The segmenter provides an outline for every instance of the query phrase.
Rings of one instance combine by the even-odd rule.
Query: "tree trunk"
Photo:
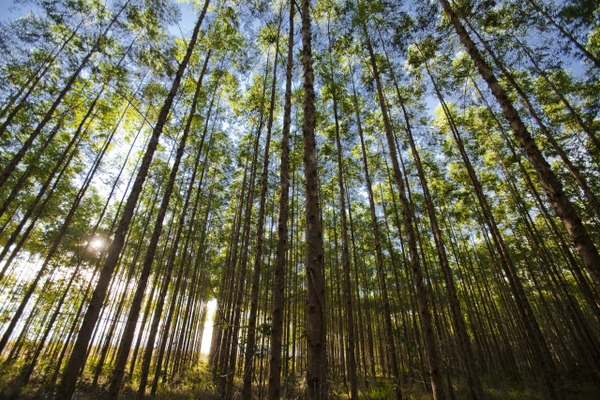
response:
[[[178,147],[175,158],[163,195],[154,227],[143,263],[141,271],[121,341],[108,392],[107,399],[117,399],[119,393],[136,327],[145,291],[152,267],[159,239],[162,232],[163,223],[168,207],[181,161],[182,160],[199,94],[199,88],[197,88],[192,104],[191,110]],[[207,0],[197,22],[184,60],[186,65],[194,49],[198,35],[209,1]],[[167,280],[164,284],[168,286],[169,271],[166,271]],[[203,68],[204,73],[208,60],[208,55]],[[155,318],[160,318],[160,314],[157,310]]]
[[[435,91],[442,106],[453,136],[470,179],[483,216],[484,223],[488,228],[495,248],[500,259],[500,265],[506,275],[512,294],[516,300],[516,308],[525,326],[525,334],[528,338],[536,365],[539,365],[549,392],[552,396],[556,396],[555,389],[556,372],[548,348],[523,287],[518,277],[515,265],[510,257],[508,249],[493,215],[491,207],[485,195],[481,184],[465,149],[463,141],[459,133],[449,109],[426,63],[425,68],[434,86]]]
[[[202,152],[202,146],[208,129],[205,129],[202,136],[192,174],[190,181],[190,185],[187,189],[183,207],[177,225],[174,237],[174,241],[168,256],[165,269],[165,282],[161,291],[158,297],[154,312],[154,317],[148,338],[143,360],[138,395],[139,400],[144,398],[149,368],[159,323],[161,319],[162,310],[173,271],[176,257],[191,197]],[[206,55],[195,90],[189,113],[185,125],[180,143],[174,163],[172,173],[165,191],[165,196],[174,183],[174,180],[179,168],[193,119],[195,115],[198,101],[202,86],[202,81],[206,71],[211,53],[210,48]],[[177,293],[177,289],[181,283],[182,271],[180,271],[173,293]],[[210,118],[210,109],[209,113],[206,117],[206,123]],[[170,200],[166,199],[167,206]],[[151,297],[147,301],[152,301]],[[165,327],[165,332],[169,330]],[[166,327],[170,324],[167,322]]]
[[[357,94],[353,86],[353,95],[355,114],[361,146],[363,169],[365,177],[365,184],[369,200],[369,205],[376,256],[376,269],[381,293],[383,314],[387,352],[391,360],[392,373],[395,379],[395,400],[402,400],[401,380],[398,358],[398,352],[395,343],[394,330],[391,315],[390,303],[388,293],[384,265],[383,253],[381,247],[381,238],[378,220],[376,214],[375,205],[370,174],[367,160],[367,156]],[[369,328],[369,346],[371,357],[371,374],[375,379],[375,366],[372,328]],[[367,324],[371,326],[370,316],[368,313],[367,318]]]
[[[413,224],[414,214],[412,207],[406,196],[406,190],[398,162],[393,130],[388,114],[377,64],[365,22],[363,20],[363,31],[370,57],[370,61],[376,84],[379,103],[383,118],[386,137],[401,207],[403,220],[403,227],[407,236],[407,240],[413,283],[416,289],[418,307],[422,334],[425,345],[432,390],[435,400],[444,400],[445,396],[440,368],[440,362],[434,334],[428,302],[428,291],[423,279],[417,246],[415,232]]]
[[[327,371],[325,300],[323,233],[321,218],[321,207],[319,197],[319,187],[317,153],[315,134],[315,110],[314,75],[312,61],[310,17],[310,0],[302,0],[302,60],[304,71],[304,119],[302,128],[304,141],[304,154],[303,158],[305,173],[306,207],[306,237],[305,260],[307,293],[306,302],[306,332],[308,345],[306,377],[307,389],[306,395],[308,400],[325,400],[328,396],[328,392],[326,379]]]
[[[293,63],[294,13],[294,3],[290,0],[289,9],[288,53],[287,55],[285,97],[281,147],[280,180],[280,193],[278,208],[276,256],[275,260],[272,285],[271,336],[269,356],[269,370],[267,399],[272,400],[279,400],[281,388],[280,378],[281,372],[282,341],[284,317],[284,303],[286,271],[286,254],[288,245],[289,186],[290,148],[291,104],[292,69]]]
[[[355,347],[355,326],[354,317],[353,296],[351,280],[351,270],[350,249],[346,205],[346,190],[344,182],[343,151],[341,142],[338,103],[337,82],[335,82],[335,74],[333,61],[331,32],[328,18],[327,30],[329,45],[329,56],[333,107],[335,128],[335,140],[337,151],[337,175],[339,190],[342,249],[343,287],[343,292],[344,310],[347,317],[345,328],[347,332],[348,344],[341,343],[346,352],[346,363],[347,375],[350,382],[350,398],[355,400],[358,399],[358,385],[357,381]]]
[[[269,156],[275,102],[277,78],[277,67],[279,51],[279,41],[281,29],[281,19],[280,17],[276,37],[275,56],[273,64],[273,74],[268,118],[262,169],[261,176],[261,188],[259,200],[259,207],[256,225],[257,225],[253,275],[251,285],[249,319],[248,320],[248,331],[246,339],[245,360],[243,372],[243,380],[242,399],[247,400],[252,400],[252,386],[253,368],[256,334],[256,323],[258,307],[260,277],[262,268],[265,209],[268,188]]]

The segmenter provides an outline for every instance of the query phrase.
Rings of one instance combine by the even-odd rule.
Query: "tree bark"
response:
[[[440,369],[440,361],[435,339],[429,306],[428,291],[423,278],[413,223],[414,213],[411,205],[406,196],[406,190],[398,162],[393,130],[389,117],[374,52],[370,41],[365,21],[363,23],[363,30],[376,84],[379,103],[383,118],[385,133],[392,163],[394,179],[397,187],[403,219],[403,227],[406,235],[409,252],[409,259],[412,271],[412,280],[416,290],[418,307],[422,334],[425,345],[432,391],[435,400],[444,400],[445,396]]]
[[[276,253],[273,276],[273,281],[271,318],[271,336],[269,356],[269,369],[267,399],[272,400],[279,400],[281,388],[281,365],[284,316],[286,271],[286,254],[288,246],[289,185],[290,151],[291,103],[291,94],[293,59],[294,17],[294,1],[290,0],[289,9],[288,54],[287,53],[285,96],[281,148],[280,179],[280,194],[278,204],[277,236]]]
[[[304,71],[304,119],[302,128],[304,141],[304,154],[303,158],[305,174],[306,208],[306,232],[305,263],[307,286],[306,309],[306,332],[308,344],[306,374],[307,391],[306,395],[308,400],[325,400],[328,396],[326,377],[327,371],[325,299],[323,233],[321,217],[321,206],[319,196],[319,187],[317,153],[315,134],[316,117],[315,112],[314,74],[312,60],[310,17],[310,0],[302,0],[302,60]]]

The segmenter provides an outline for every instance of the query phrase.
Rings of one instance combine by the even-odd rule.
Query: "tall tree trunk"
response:
[[[120,389],[140,312],[145,291],[152,267],[157,247],[162,231],[163,224],[175,183],[190,131],[191,124],[195,111],[200,91],[197,86],[188,118],[177,149],[175,159],[167,182],[164,191],[158,213],[140,274],[121,341],[108,392],[107,399],[117,399]],[[186,56],[192,54],[201,24],[208,4],[207,0],[203,10],[197,22]],[[207,65],[210,51],[205,61],[198,86],[200,86],[202,77]],[[165,285],[168,286],[170,270],[167,268]],[[160,319],[161,310],[156,312],[155,318]],[[160,300],[164,300],[164,293]]]
[[[470,390],[469,395],[474,400],[484,398],[483,389],[477,371],[477,367],[466,325],[461,308],[453,275],[449,262],[445,244],[439,224],[437,215],[431,194],[429,190],[429,185],[420,155],[415,142],[411,124],[411,120],[403,97],[400,91],[393,69],[391,69],[390,74],[395,87],[405,124],[407,137],[421,186],[434,239],[436,249],[449,298],[449,302],[453,326],[459,339],[459,353],[465,367]],[[385,52],[385,46],[383,40],[382,43]],[[386,51],[386,59],[389,61]]]
[[[407,136],[423,192],[430,224],[432,229],[436,249],[449,298],[449,303],[452,316],[453,325],[459,340],[459,352],[464,363],[467,374],[467,379],[469,383],[470,396],[473,400],[484,398],[483,389],[477,373],[475,359],[458,297],[453,275],[449,263],[442,234],[429,188],[429,186],[418,150],[415,143],[410,123],[410,118],[400,94],[398,87],[396,86],[397,93],[405,120]]]
[[[508,248],[493,215],[491,207],[485,195],[481,184],[466,151],[464,144],[450,111],[435,80],[432,75],[426,62],[425,68],[434,86],[435,92],[442,106],[453,136],[470,179],[483,215],[484,222],[488,228],[495,248],[500,259],[499,262],[508,280],[512,294],[516,299],[517,310],[525,326],[525,334],[530,342],[536,366],[539,365],[549,392],[552,396],[556,396],[555,389],[556,371],[548,348],[530,303],[526,296],[523,286],[520,281],[514,264],[509,254]]]
[[[277,67],[279,52],[279,41],[281,29],[282,12],[280,15],[276,37],[275,56],[273,64],[273,74],[268,118],[262,169],[261,176],[261,190],[259,198],[259,207],[257,219],[257,225],[253,275],[251,283],[250,306],[248,324],[248,330],[246,339],[245,360],[243,372],[243,380],[242,399],[247,400],[252,400],[252,383],[256,333],[256,323],[258,307],[260,278],[262,268],[265,209],[268,187],[268,181],[270,146],[273,123],[273,116],[274,112],[277,83]]]
[[[334,87],[333,92],[333,102],[335,125],[335,140],[337,149],[338,177],[340,204],[340,209],[342,249],[342,257],[344,301],[344,309],[347,316],[346,327],[348,334],[348,341],[346,349],[347,368],[347,372],[350,383],[350,393],[351,399],[358,399],[358,389],[356,369],[355,346],[355,333],[354,312],[351,279],[350,273],[351,269],[348,227],[346,211],[346,191],[344,181],[342,154],[343,152],[340,135],[338,108],[336,89]]]
[[[376,214],[375,205],[370,174],[367,160],[367,156],[357,94],[353,82],[353,96],[356,120],[361,146],[363,169],[365,177],[365,183],[369,200],[369,205],[376,256],[376,270],[380,288],[382,300],[383,315],[385,330],[386,345],[391,363],[392,373],[395,379],[395,400],[402,400],[401,379],[397,348],[395,344],[394,330],[392,320],[392,316],[384,267],[384,260],[381,245],[381,238],[378,220]],[[375,366],[372,331],[370,313],[367,316],[367,323],[369,326],[369,346],[371,357],[371,374],[375,379]]]
[[[241,246],[239,243],[233,243],[232,249],[235,253],[240,252],[239,261],[240,272],[237,276],[232,277],[232,285],[236,287],[233,294],[231,315],[232,325],[228,331],[226,337],[222,371],[226,374],[226,380],[222,382],[226,385],[222,394],[226,399],[230,398],[235,387],[233,383],[235,374],[238,351],[239,333],[240,327],[241,315],[244,310],[244,298],[246,282],[247,282],[246,275],[248,266],[250,238],[255,195],[256,178],[258,167],[258,160],[260,145],[260,141],[265,119],[264,100],[266,96],[269,66],[269,60],[267,60],[261,94],[261,100],[258,108],[259,120],[257,129],[253,144],[253,148],[248,187],[248,191],[243,209],[244,209],[244,218],[242,228],[243,233]]]
[[[409,252],[409,259],[412,271],[412,279],[416,290],[418,307],[422,334],[425,346],[431,383],[434,399],[439,400],[444,400],[445,396],[440,368],[440,361],[435,339],[429,306],[428,291],[422,276],[422,268],[420,264],[413,221],[414,217],[413,209],[406,196],[406,190],[398,162],[393,130],[388,113],[376,59],[368,33],[366,24],[363,20],[363,29],[374,77],[376,84],[379,103],[383,118],[386,137],[401,207],[403,220],[403,227],[407,236],[407,241]]]
[[[292,72],[293,64],[294,12],[294,1],[290,0],[289,5],[289,16],[288,49],[286,68],[286,79],[283,123],[281,145],[280,182],[280,194],[278,204],[278,208],[276,256],[275,260],[272,285],[271,336],[269,355],[269,370],[267,398],[271,400],[279,400],[281,388],[280,378],[281,372],[282,343],[284,316],[284,302],[286,275],[286,254],[288,245],[289,186],[290,151],[291,101]]]
[[[357,381],[355,347],[355,330],[353,298],[351,279],[351,268],[350,251],[346,205],[346,190],[344,182],[343,151],[341,142],[340,131],[337,82],[335,82],[335,74],[333,62],[331,31],[328,18],[327,31],[329,43],[329,57],[333,106],[335,129],[335,139],[337,151],[337,160],[338,168],[337,175],[339,190],[342,249],[343,288],[344,308],[347,319],[345,328],[348,334],[346,346],[342,340],[342,347],[345,347],[347,368],[347,375],[350,382],[350,397],[355,400],[358,399],[358,385]]]
[[[306,302],[306,333],[308,345],[306,377],[308,400],[325,400],[328,396],[326,377],[327,373],[325,303],[323,232],[320,209],[317,151],[315,133],[316,118],[315,111],[314,75],[312,61],[310,17],[310,0],[302,0],[302,60],[304,71],[304,119],[302,128],[304,141],[304,154],[303,158],[305,173],[306,207],[306,237],[305,260],[307,293]]]
[[[204,129],[190,182],[175,233],[174,242],[168,256],[165,269],[165,283],[158,297],[158,304],[155,305],[154,318],[147,341],[138,391],[138,399],[144,399],[147,377],[159,323],[167,291],[172,274],[183,228],[192,192],[192,185],[194,185],[197,171],[202,152],[202,147],[207,130]],[[177,173],[180,165],[192,122],[194,118],[202,86],[202,82],[207,68],[212,49],[208,49],[196,86],[190,109],[184,128],[182,136],[169,180],[165,189],[162,206],[168,207],[169,200]],[[141,299],[145,290],[140,283],[137,290],[142,292]],[[176,287],[180,285],[181,273],[178,277]],[[137,323],[137,316],[132,326],[134,331]],[[125,357],[123,364],[123,372],[128,358]],[[127,354],[131,346],[131,341],[127,347]],[[210,113],[206,118],[206,125],[210,117]],[[144,269],[140,280],[144,280]],[[114,371],[119,371],[117,365]],[[118,395],[118,388],[114,389]],[[150,258],[155,258],[153,253]],[[150,297],[147,301],[153,301]],[[156,223],[159,224],[158,217]],[[152,265],[151,260],[148,265]],[[149,257],[147,252],[146,259]],[[144,267],[147,265],[145,260]]]

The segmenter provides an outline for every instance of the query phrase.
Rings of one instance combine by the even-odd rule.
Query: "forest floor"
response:
[[[201,366],[184,377],[178,377],[168,382],[161,383],[154,400],[218,400],[222,398],[218,394],[212,377],[205,367]],[[483,382],[487,400],[545,400],[547,396],[539,382],[515,378],[497,376],[484,378]],[[600,383],[580,376],[565,377],[559,391],[560,400],[600,400]],[[36,383],[35,378],[19,397],[6,396],[7,375],[0,382],[0,399],[47,400],[52,399],[51,391]],[[391,381],[383,379],[369,383],[368,389],[364,389],[366,383],[361,381],[362,389],[359,394],[359,399],[372,400],[393,399],[393,387]],[[106,385],[101,383],[97,386],[91,386],[92,379],[83,378],[73,400],[101,400],[106,391]],[[413,400],[431,400],[432,396],[424,383],[415,380],[411,382],[407,381],[403,386],[403,398]],[[282,399],[299,400],[304,399],[301,379],[288,379],[284,386]],[[332,383],[330,399],[349,399],[348,390],[343,383]],[[126,382],[120,396],[121,400],[137,399],[137,382]],[[460,400],[468,398],[466,388],[457,385],[454,389],[453,396],[448,396],[449,399]],[[257,392],[253,396],[254,400],[265,398],[265,391]],[[242,382],[235,381],[235,387],[241,387]]]

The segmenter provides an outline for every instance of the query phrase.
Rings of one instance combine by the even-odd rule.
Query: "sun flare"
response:
[[[91,250],[100,251],[104,250],[105,249],[107,244],[106,240],[100,237],[95,237],[89,241],[88,246]]]

